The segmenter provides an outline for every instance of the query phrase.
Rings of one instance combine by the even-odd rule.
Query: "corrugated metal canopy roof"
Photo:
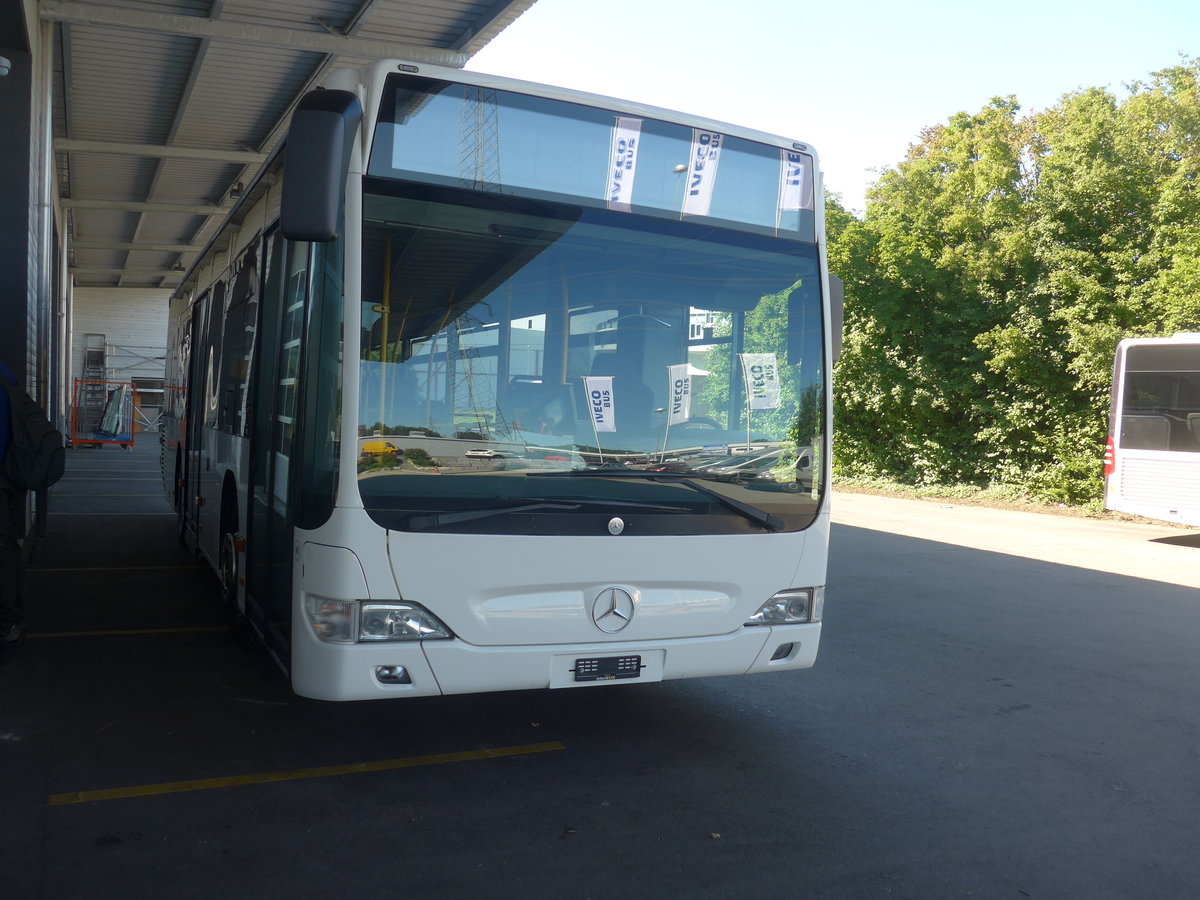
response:
[[[419,62],[461,65],[536,1],[533,0],[44,0],[38,6],[41,20],[55,23],[54,145],[61,196],[69,217],[69,258],[76,285],[173,287],[233,204],[238,185],[247,183],[283,135],[293,104],[332,68],[365,64],[373,59],[399,57]]]

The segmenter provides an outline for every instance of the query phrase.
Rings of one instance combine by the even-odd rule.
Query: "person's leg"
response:
[[[14,642],[24,635],[25,623],[22,587],[24,561],[22,548],[19,542],[24,533],[25,497],[24,492],[0,490],[0,643]]]
[[[21,546],[14,540],[4,536],[0,541],[0,642],[10,642],[18,640],[24,634],[24,606],[21,591],[23,560]]]

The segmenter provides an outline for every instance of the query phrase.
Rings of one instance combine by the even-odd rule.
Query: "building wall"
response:
[[[135,414],[135,430],[156,430],[156,420],[162,404],[162,381],[164,377],[167,334],[169,290],[146,288],[126,288],[76,287],[72,293],[71,380],[84,377],[84,357],[89,335],[102,336],[106,366],[105,378],[112,381],[137,383],[139,412]],[[95,404],[96,399],[85,387],[80,394],[80,411],[72,420],[74,429],[89,418],[82,411]],[[73,433],[73,439],[82,437]]]
[[[75,287],[73,294],[72,352],[71,378],[82,378],[85,336],[89,334],[104,335],[108,350],[108,377],[114,380],[163,379],[167,334],[169,289]]]
[[[0,140],[0,197],[4,198],[6,213],[0,220],[0,356],[24,382],[26,376],[28,324],[27,312],[36,287],[36,271],[39,260],[37,207],[31,187],[36,188],[36,153],[38,137],[34,124],[33,109],[34,79],[36,60],[30,49],[20,7],[9,2],[3,10],[4,33],[0,37],[0,55],[10,61],[10,71],[0,79],[0,119],[4,124],[4,140]]]
[[[9,214],[0,218],[0,357],[14,369],[22,385],[45,408],[53,421],[62,422],[65,372],[61,325],[65,319],[70,286],[64,276],[65,256],[62,252],[63,218],[60,214],[50,140],[53,75],[52,26],[39,22],[36,0],[0,0],[0,54],[10,62],[8,74],[0,77],[0,117],[5,129],[0,145],[0,193]]]

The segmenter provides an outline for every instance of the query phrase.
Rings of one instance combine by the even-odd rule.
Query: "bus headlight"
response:
[[[318,596],[307,595],[305,604],[310,623],[316,636],[323,641],[338,643],[353,643],[356,638],[354,631],[357,623],[355,614],[358,603],[351,601],[333,600]]]
[[[803,624],[820,622],[823,614],[824,586],[793,589],[778,592],[760,607],[758,611],[745,622],[745,626]]]
[[[452,633],[438,618],[418,604],[406,602],[363,602],[361,606],[358,641],[403,641],[453,638]]]
[[[347,644],[359,642],[392,641],[404,641],[453,638],[453,634],[437,617],[418,604],[403,601],[387,602],[335,600],[309,594],[306,598],[306,611],[315,635],[322,641]]]

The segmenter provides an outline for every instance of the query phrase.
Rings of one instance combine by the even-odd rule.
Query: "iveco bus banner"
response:
[[[778,378],[777,359],[776,353],[742,353],[741,357],[747,392],[747,405],[749,409],[775,409],[781,406],[780,385]]]
[[[790,150],[781,150],[780,203],[780,211],[810,210],[814,208],[814,186],[812,157],[808,154]]]
[[[637,156],[642,120],[637,118],[623,117],[616,117],[613,128],[609,167],[608,208],[619,211],[630,212],[636,171]]]
[[[613,391],[613,376],[584,376],[585,387],[593,426],[595,432],[616,432],[615,415],[615,405]]]
[[[709,215],[713,190],[717,174],[721,146],[723,142],[723,135],[718,133],[693,129],[693,136],[687,186],[681,212],[685,215],[694,215],[705,216]]]
[[[691,366],[686,364],[668,366],[669,376],[669,390],[670,404],[668,418],[668,425],[680,424],[688,420],[690,416],[690,396]]]

